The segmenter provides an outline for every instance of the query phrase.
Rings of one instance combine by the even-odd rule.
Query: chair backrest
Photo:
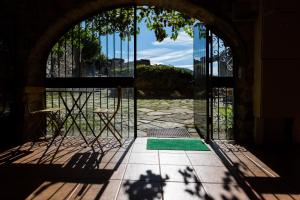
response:
[[[45,88],[43,87],[26,87],[24,91],[24,95],[27,112],[30,114],[34,112],[35,111],[40,110],[45,108],[45,100],[44,102],[45,96]]]

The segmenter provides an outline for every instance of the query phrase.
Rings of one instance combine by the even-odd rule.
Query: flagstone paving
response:
[[[137,113],[138,111],[137,117],[138,123],[137,127],[139,136],[147,136],[147,130],[153,128],[187,128],[188,132],[190,133],[192,137],[197,137],[198,135],[194,127],[193,112],[193,99],[181,99],[173,100],[175,99],[170,100],[162,99],[139,99],[137,103],[138,104]]]

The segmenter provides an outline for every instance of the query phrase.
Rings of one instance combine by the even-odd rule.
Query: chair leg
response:
[[[100,120],[104,122],[105,125],[104,126],[97,136],[95,138],[90,144],[92,147],[96,141],[98,141],[99,138],[102,134],[107,126],[108,126],[105,121],[104,121],[99,113],[96,114],[99,116]]]
[[[106,123],[107,125],[107,127],[113,135],[118,141],[121,146],[122,143],[120,139],[119,139],[115,133],[117,133],[120,138],[122,139],[122,136],[121,135],[113,125],[111,122],[114,117],[113,117],[109,119],[104,113],[103,115],[105,119],[104,120],[101,116],[102,121]],[[116,131],[111,130],[113,129]],[[105,120],[106,118],[106,122]]]
[[[53,136],[51,140],[49,146],[48,144],[44,152],[40,158],[38,162],[39,165],[40,163],[42,160],[42,159],[46,154],[54,142],[57,136],[58,135],[53,135]]]
[[[63,127],[63,122],[60,122],[60,120],[58,116],[57,117],[57,112],[53,113],[50,113],[48,117],[49,117],[50,123],[54,125],[55,130],[54,130],[52,138],[49,145],[47,145],[47,147],[43,154],[40,158],[38,162],[39,164],[44,156],[45,156],[49,149],[53,144],[55,140],[59,135],[64,137],[62,139],[62,140],[56,152],[57,154],[57,152],[59,148],[59,147],[64,139],[66,135],[67,134],[63,135],[65,136],[61,135],[61,130]]]
[[[110,121],[106,115],[105,117],[108,122],[109,120],[108,124],[112,127],[110,128],[113,128],[115,132],[119,135],[120,138],[122,138],[122,136],[119,132],[115,127],[116,126],[113,126],[112,122],[111,124],[111,119]]]

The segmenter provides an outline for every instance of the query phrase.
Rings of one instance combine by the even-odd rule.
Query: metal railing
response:
[[[234,121],[234,114],[233,110],[234,106],[234,90],[235,89],[231,88],[221,87],[223,88],[213,88],[212,105],[212,111],[213,137],[214,139],[225,140],[230,140],[234,139],[233,133]]]
[[[79,135],[79,131],[78,128],[80,128],[81,132],[87,136],[91,135],[92,131],[97,134],[102,128],[104,126],[96,114],[94,113],[95,109],[100,107],[114,110],[117,105],[117,88],[81,88],[79,93],[77,88],[46,88],[46,104],[47,108],[62,108],[59,114],[63,120],[67,115],[68,109],[70,110],[74,106],[76,100],[79,107],[74,107],[71,112],[75,119],[78,126],[75,126],[71,117],[68,118],[64,124],[63,130],[65,131],[70,128],[68,135],[75,136]],[[123,90],[120,107],[115,118],[112,123],[119,131],[124,138],[134,136],[134,130],[133,123],[134,119],[133,102],[133,88],[123,88]],[[55,127],[47,127],[47,134],[52,134]],[[108,129],[101,137],[110,137],[112,136]]]

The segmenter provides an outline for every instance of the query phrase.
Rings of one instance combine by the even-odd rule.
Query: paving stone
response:
[[[149,112],[153,112],[154,110],[146,108],[139,108],[136,110],[143,112],[147,112],[145,113]]]
[[[148,124],[146,123],[151,123],[151,121],[147,120],[138,120],[138,122],[144,123]]]
[[[156,128],[159,126],[154,125],[153,122],[150,124],[142,124],[138,126],[138,130],[142,130],[145,131],[150,128]]]
[[[152,116],[144,115],[142,116],[138,115],[138,119],[145,120],[149,120],[150,121],[161,118],[163,116]]]
[[[187,120],[183,121],[184,124],[193,124],[194,122],[194,120],[192,119]]]
[[[182,128],[186,127],[190,128],[194,128],[193,111],[193,100],[191,99],[170,100],[152,99],[143,99],[138,101],[138,127],[139,133],[138,131],[139,136],[144,135],[142,136],[147,136],[147,129],[152,128]],[[195,130],[193,131],[189,131],[195,134],[198,138],[198,135]]]
[[[155,111],[157,112],[150,112],[146,114],[152,116],[165,115],[169,115],[173,113],[169,113],[161,112]]]
[[[194,128],[188,128],[188,132],[191,133],[197,133],[197,130]]]

